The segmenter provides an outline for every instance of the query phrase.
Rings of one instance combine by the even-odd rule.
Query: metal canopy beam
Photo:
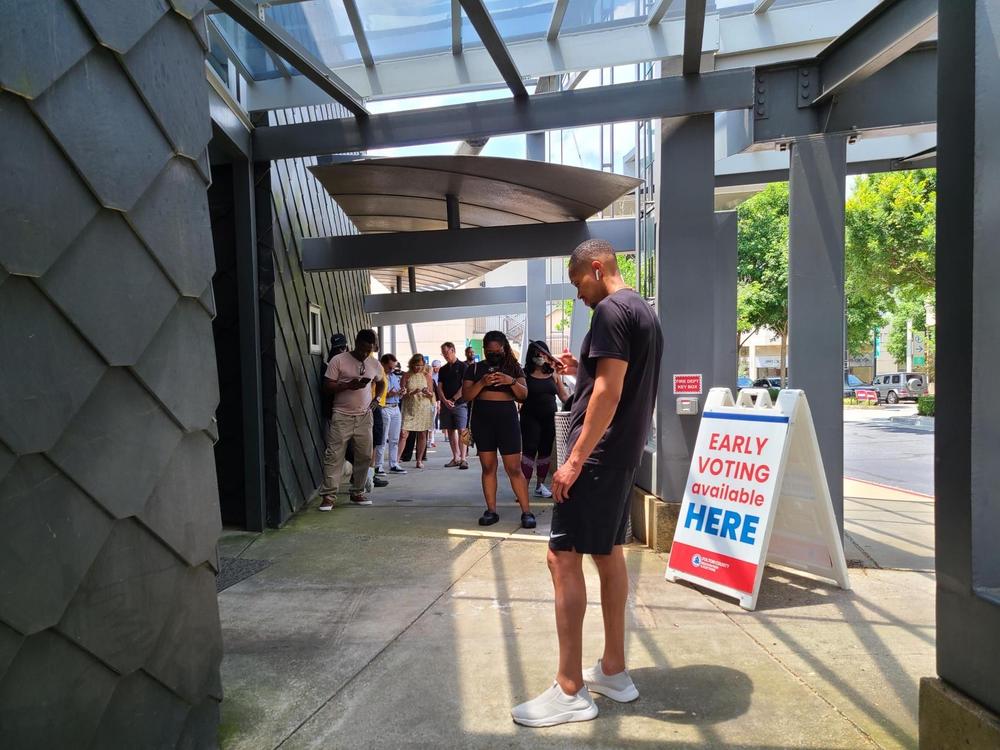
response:
[[[468,319],[506,315],[525,314],[525,303],[509,303],[501,305],[465,307],[433,308],[432,309],[371,314],[372,326],[390,327],[400,325],[409,325],[421,323]]]
[[[377,313],[402,312],[420,310],[519,304],[525,304],[527,299],[525,286],[509,286],[507,287],[477,288],[395,294],[376,294],[366,295],[364,299],[364,308],[366,313]],[[576,288],[571,284],[546,284],[545,299],[559,300],[571,299],[576,296]]]
[[[451,49],[453,57],[463,54],[463,47],[461,27],[462,27],[461,18],[461,6],[459,0],[452,0],[451,5],[451,21],[452,43]]]
[[[216,0],[215,5],[226,13],[264,45],[282,57],[313,83],[355,115],[363,117],[369,115],[359,95],[279,25],[267,23],[258,16],[256,3],[249,0]]]
[[[260,128],[253,133],[256,159],[270,160],[450,141],[470,140],[492,136],[569,128],[598,124],[749,108],[753,105],[754,75],[751,69],[705,73],[696,80],[672,77],[540,95],[527,100],[491,100],[427,109],[380,114],[361,119],[345,119]]]
[[[778,142],[786,142],[821,134],[847,134],[934,125],[937,115],[937,51],[935,46],[923,46],[909,52],[862,82],[843,91],[834,99],[820,107],[799,106],[803,93],[810,94],[803,84],[816,77],[808,71],[816,69],[782,66],[758,68],[759,86],[764,89],[754,110],[752,143],[756,146]]]
[[[515,98],[523,99],[528,97],[528,93],[525,87],[520,74],[507,48],[482,0],[460,0],[461,5],[480,38],[493,61]]]
[[[557,0],[553,6],[550,22],[546,37],[547,41],[554,41],[558,38],[565,15],[568,5],[569,0]]]
[[[356,235],[321,238],[307,238],[303,240],[303,270],[311,271],[366,269],[414,264],[423,265],[568,256],[576,246],[587,239],[605,239],[621,252],[634,251],[635,235],[635,219],[629,218],[585,222],[578,221],[495,227]]]
[[[657,4],[653,7],[648,16],[647,20],[647,24],[652,26],[660,23],[672,4],[674,0],[658,0]]]
[[[756,15],[761,15],[767,12],[768,10],[773,4],[776,0],[757,0],[752,12]]]
[[[936,33],[937,29],[938,0],[896,0],[882,4],[838,38],[819,55],[820,75],[820,88],[812,103],[817,104],[866,79]]]
[[[359,53],[366,68],[374,68],[374,59],[370,49],[356,0],[343,0],[346,13],[358,46]]]
[[[847,174],[851,175],[934,167],[937,137],[933,132],[874,138],[863,138],[847,147]],[[774,182],[787,182],[789,178],[789,152],[772,150],[736,154],[715,162],[716,177],[715,182],[716,189],[758,185]],[[917,154],[924,154],[924,158],[917,158]]]
[[[686,0],[685,9],[684,51],[683,56],[682,71],[684,75],[695,75],[700,73],[702,45],[704,35],[706,0]]]

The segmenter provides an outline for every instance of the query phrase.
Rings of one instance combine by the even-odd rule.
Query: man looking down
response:
[[[626,286],[620,274],[613,247],[604,240],[589,240],[575,248],[569,262],[569,279],[577,289],[579,298],[594,310],[590,329],[582,344],[579,362],[569,354],[562,356],[567,374],[577,374],[575,397],[571,413],[568,458],[553,476],[552,491],[555,502],[547,558],[554,588],[559,659],[554,685],[534,699],[512,709],[513,721],[526,726],[541,727],[596,718],[598,710],[590,691],[624,702],[635,700],[639,694],[625,668],[624,634],[628,579],[623,553],[632,484],[648,437],[656,394],[662,350],[662,335],[656,315],[642,297]],[[603,654],[594,667],[582,670],[583,622],[587,604],[582,555],[591,554],[600,576],[605,642]]]

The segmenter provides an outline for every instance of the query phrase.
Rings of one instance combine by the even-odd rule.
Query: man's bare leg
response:
[[[608,675],[613,675],[625,670],[625,612],[629,587],[627,570],[621,545],[615,545],[610,555],[592,555],[597,567],[601,585],[601,602],[604,625],[605,643],[602,661],[602,671]]]
[[[583,689],[582,660],[583,623],[587,605],[586,585],[582,568],[582,554],[570,551],[554,551],[549,549],[547,559],[554,586],[556,622],[559,647],[559,666],[556,680],[566,694],[573,695]]]

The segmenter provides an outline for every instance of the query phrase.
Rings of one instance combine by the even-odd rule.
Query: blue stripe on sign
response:
[[[790,419],[786,416],[761,415],[753,414],[721,413],[713,412],[704,412],[703,418],[709,418],[742,421],[758,421],[765,422],[788,423]]]

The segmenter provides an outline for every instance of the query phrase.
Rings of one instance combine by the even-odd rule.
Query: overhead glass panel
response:
[[[301,0],[293,3],[277,4],[265,8],[267,20],[281,26],[308,50],[331,68],[360,63],[361,59],[360,52],[342,0]]]
[[[720,16],[722,18],[751,13],[756,4],[756,0],[715,0],[716,5]],[[768,13],[776,9],[793,6],[822,2],[822,0],[777,0],[769,8]],[[675,4],[683,5],[683,3],[675,0]]]
[[[214,24],[243,64],[250,72],[255,80],[261,80],[282,77],[282,73],[276,68],[269,54],[261,42],[234,21],[227,14],[217,13],[211,16],[210,22]]]
[[[547,33],[554,5],[554,0],[485,0],[484,4],[491,16],[502,38],[506,41],[544,37]],[[469,21],[463,15],[463,20],[467,26]]]
[[[647,6],[651,4],[648,0],[569,0],[562,27],[562,33],[602,27],[640,23],[647,13]],[[682,0],[679,5],[683,7]]]
[[[451,0],[356,0],[368,42],[374,59],[421,55],[451,49]],[[467,38],[465,29],[463,29],[463,39]]]

